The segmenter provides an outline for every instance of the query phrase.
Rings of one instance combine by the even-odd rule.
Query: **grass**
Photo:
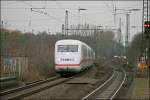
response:
[[[134,81],[134,85],[132,93],[131,99],[149,99],[149,87],[150,89],[149,84],[149,79],[147,78],[135,78]]]

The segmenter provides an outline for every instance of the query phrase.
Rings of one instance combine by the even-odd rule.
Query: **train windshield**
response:
[[[78,45],[58,45],[58,52],[78,52]]]

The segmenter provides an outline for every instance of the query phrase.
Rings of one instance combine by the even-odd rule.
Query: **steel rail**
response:
[[[29,96],[33,94],[41,91],[47,89],[58,85],[63,83],[72,79],[73,77],[70,78],[62,79],[61,78],[55,81],[58,81],[54,83],[46,82],[48,83],[44,83],[38,86],[32,87],[34,88],[29,88],[24,90],[18,91],[16,91],[16,93],[9,94],[1,98],[5,100],[17,99],[21,99],[27,96]]]
[[[103,87],[111,80],[113,79],[111,78],[113,78],[115,73],[117,72],[113,71],[113,75],[106,81],[101,85],[90,93],[82,98],[81,100],[85,100],[86,99],[93,94]]]
[[[123,85],[126,79],[126,74],[125,70],[122,69],[124,74],[124,76],[123,80],[120,85],[119,87],[116,91],[110,98],[111,100],[114,99],[114,98],[119,91]]]
[[[49,78],[47,79],[43,81],[43,80],[35,83],[35,81],[32,85],[32,83],[27,85],[15,88],[11,89],[6,91],[0,92],[0,96],[1,96],[11,93],[24,89],[25,89],[35,86],[42,84],[46,82],[49,82],[54,80],[60,78],[60,76],[55,76],[51,78]]]
[[[66,82],[83,74],[86,72],[90,71],[88,70],[83,73],[84,72],[82,72],[78,74],[68,78],[61,78],[60,76],[56,76],[47,80],[42,81],[38,82],[33,82],[33,85],[32,83],[18,88],[9,90],[4,92],[0,93],[0,97],[5,100],[16,99],[20,99],[22,98],[30,95],[41,91],[45,89],[53,87]]]
[[[124,73],[123,76],[122,76],[123,78],[120,77],[121,79],[117,81],[122,81],[118,83],[118,85],[120,87],[112,88],[112,94],[110,95],[110,97],[108,97],[108,99],[111,99],[111,100],[114,99],[115,96],[116,96],[117,93],[118,93],[122,86],[122,87],[126,79],[126,72],[122,69],[122,71]],[[114,74],[118,71],[114,71],[113,74],[108,80],[105,81],[102,85],[100,85],[99,87],[92,91],[92,92],[90,92],[89,94],[83,97],[81,100],[84,100],[87,99],[94,94],[98,93],[99,90],[105,86],[110,83],[111,80],[114,78]],[[107,91],[107,88],[101,91],[104,91],[102,93],[104,92]],[[113,81],[112,84],[115,82],[117,82],[116,80]],[[116,76],[117,77],[119,76],[119,74]],[[115,89],[115,92],[114,89]],[[116,89],[118,89],[116,90]],[[110,88],[110,87],[109,87]],[[106,93],[107,93],[107,92]],[[111,93],[111,92],[110,93]]]

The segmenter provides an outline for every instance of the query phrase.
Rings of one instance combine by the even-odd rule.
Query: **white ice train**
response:
[[[95,57],[95,53],[92,48],[91,48],[86,44],[78,40],[66,39],[62,40],[60,40],[56,42],[55,47],[55,68],[56,72],[61,73],[59,74],[70,72],[74,72],[76,73],[82,71],[87,68],[91,66],[93,64]]]

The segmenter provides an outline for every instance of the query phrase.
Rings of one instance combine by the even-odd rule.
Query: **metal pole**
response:
[[[149,85],[149,89],[150,87],[150,36],[148,40],[149,41],[148,44],[148,73]],[[150,97],[150,88],[149,90],[149,99]]]
[[[62,34],[64,34],[64,24],[62,24]]]
[[[80,8],[79,6],[78,13],[78,22],[79,20],[78,24],[80,25]]]
[[[122,36],[121,31],[121,19],[120,17],[119,24],[119,38],[120,50],[120,56],[122,56],[121,47],[121,34]]]
[[[78,10],[78,22],[79,20],[78,25],[78,29],[80,29],[80,7]],[[80,30],[78,30],[78,34],[81,38]]]
[[[67,16],[66,14],[67,20],[67,24],[66,22],[67,26],[66,24],[67,28],[67,37],[68,35],[68,11],[66,11]]]
[[[148,4],[148,10],[149,10],[148,14],[149,22],[150,20],[150,1],[148,1],[149,6]]]
[[[149,8],[148,10],[149,6],[148,8],[148,1],[150,0],[147,0],[147,22],[148,20],[149,13],[148,15]]]
[[[150,36],[149,34],[148,41],[148,56],[147,54],[148,58],[148,64],[147,62],[148,68],[148,73],[149,85],[149,89],[150,87]],[[147,1],[147,21],[150,21],[150,9],[149,11],[150,5],[150,1],[148,0]],[[149,99],[150,97],[150,89],[149,90]],[[148,5],[149,5],[149,6],[148,7]]]
[[[143,44],[144,32],[144,0],[143,1],[143,6],[142,10],[143,8],[142,13],[142,32],[141,45],[141,54],[143,54]]]
[[[65,35],[68,35],[68,10],[66,10],[65,17]]]
[[[142,37],[143,35],[144,33],[144,29],[143,24],[144,26],[144,20],[150,21],[149,17],[150,19],[149,15],[150,17],[150,12],[149,8],[150,4],[149,5],[149,0],[143,0],[143,10],[142,21]],[[147,57],[146,62],[148,69],[147,67],[148,72],[147,70],[148,74],[148,78],[150,78],[150,37],[149,36],[146,40],[147,45],[146,48],[146,55]],[[142,43],[143,41],[144,40],[143,37],[142,38],[143,40],[142,39]],[[149,90],[149,96],[150,94],[150,88]],[[150,79],[149,80],[149,85],[150,83]],[[145,1],[147,2],[144,2]],[[146,10],[146,11],[145,12],[145,10]]]
[[[149,43],[148,41],[149,45],[148,56],[149,61],[148,59],[148,62],[149,73],[148,77],[149,75],[149,100],[150,100],[150,37],[149,39]]]
[[[129,28],[129,13],[126,13],[126,33],[125,46],[125,52],[127,58],[127,52],[128,44],[128,40]]]

